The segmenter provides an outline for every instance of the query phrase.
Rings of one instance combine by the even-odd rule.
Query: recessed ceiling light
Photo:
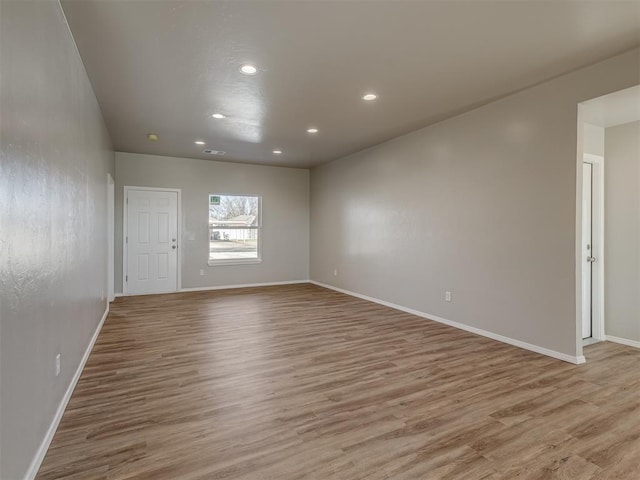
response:
[[[213,116],[212,117],[216,119],[223,119],[227,117],[223,114],[219,113],[215,113],[211,115]]]
[[[272,153],[276,155],[278,155],[282,154],[282,151],[278,149],[275,150],[274,149]]]
[[[203,141],[197,140],[199,141],[195,141],[195,144],[200,145],[205,145],[205,142]]]
[[[253,65],[249,64],[245,64],[240,67],[241,74],[242,73],[246,75],[254,75],[258,72],[257,68]]]
[[[307,129],[307,133],[314,134],[318,133],[319,130],[317,128],[313,127]]]
[[[372,101],[377,99],[377,95],[373,93],[366,93],[362,98],[363,100],[368,101]]]
[[[147,133],[147,137],[149,141],[158,141],[158,135],[153,133],[149,133],[148,135]]]

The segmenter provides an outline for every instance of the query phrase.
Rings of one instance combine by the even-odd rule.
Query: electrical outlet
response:
[[[446,291],[445,294],[445,301],[447,302],[451,302],[452,300],[452,295],[451,291]]]
[[[336,269],[333,270],[333,275],[336,276],[338,276],[338,270]]]
[[[201,275],[199,276],[204,276],[204,269],[200,269],[199,274]]]
[[[58,353],[55,358],[55,375],[56,377],[60,375],[61,369],[61,355],[62,354]]]

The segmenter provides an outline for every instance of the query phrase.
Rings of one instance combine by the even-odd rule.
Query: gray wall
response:
[[[605,322],[605,333],[609,335],[640,342],[640,121],[605,129]]]
[[[309,260],[309,170],[252,165],[116,152],[116,292],[122,292],[122,221],[124,186],[182,188],[182,229],[181,256],[182,288],[205,287],[285,281],[307,280]],[[208,266],[208,197],[210,193],[253,194],[262,195],[262,264]],[[199,269],[204,269],[205,275],[199,276]]]
[[[635,50],[528,89],[459,116],[311,170],[311,275],[312,279],[573,356],[582,350],[577,341],[575,263],[577,132],[577,103],[640,83],[639,50]],[[453,291],[453,302],[445,303],[445,290]]]
[[[599,126],[584,123],[583,128],[583,153],[587,153],[593,155],[604,156],[604,128]]]
[[[0,90],[1,153],[0,192],[0,348],[1,377],[0,406],[0,479],[11,480],[23,478],[48,429],[106,307],[103,297],[107,290],[106,192],[107,172],[114,172],[113,154],[97,103],[58,2],[54,0],[0,1],[0,69],[3,75]],[[60,351],[62,368],[60,377],[54,376],[54,358]]]

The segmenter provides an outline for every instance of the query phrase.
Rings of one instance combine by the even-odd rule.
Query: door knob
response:
[[[173,244],[172,249],[176,249],[177,247],[178,246],[174,245]]]
[[[586,260],[590,263],[594,263],[596,260],[596,258],[592,256],[588,256]]]

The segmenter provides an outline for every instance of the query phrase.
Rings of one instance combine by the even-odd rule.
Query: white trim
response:
[[[589,163],[602,164],[603,160],[604,162],[604,157],[600,155],[592,154],[588,153],[584,153],[583,156],[583,161]]]
[[[585,122],[583,118],[584,103],[577,103],[577,112],[576,174],[575,233],[575,311],[576,351],[579,358],[583,356],[582,319],[582,276],[583,272],[582,243],[583,163],[586,161],[600,167],[598,171],[600,178],[595,186],[600,189],[600,198],[596,206],[601,211],[597,215],[596,221],[600,223],[599,227],[600,231],[596,234],[599,242],[597,259],[596,263],[600,262],[599,272],[596,266],[595,301],[592,305],[592,310],[597,312],[597,317],[592,326],[592,337],[601,340],[605,340],[604,315],[604,227],[604,169],[602,165],[603,157],[584,152],[584,128]],[[592,283],[592,296],[594,292],[594,283]]]
[[[290,285],[297,284],[314,283],[307,280],[295,280],[293,281],[269,282],[263,283],[241,284],[232,285],[214,286],[200,287],[186,288],[182,288],[179,292],[188,292],[209,291],[216,290],[233,289],[242,288],[263,287],[267,286]]]
[[[574,364],[580,364],[585,363],[585,356],[573,356],[528,343],[498,334],[460,323],[413,309],[389,302],[365,295],[350,291],[312,280],[309,283],[326,288],[392,308],[430,320],[486,337],[511,345],[561,360]]]
[[[208,196],[208,207],[211,207],[210,200],[211,196],[225,197],[254,197],[258,198],[258,225],[250,227],[232,227],[229,229],[239,229],[244,228],[256,230],[258,232],[257,245],[257,258],[253,258],[245,259],[241,258],[221,259],[211,259],[211,252],[209,251],[207,263],[209,267],[243,265],[258,264],[262,263],[262,242],[263,244],[262,214],[263,208],[262,203],[262,195],[252,194],[209,193]],[[210,220],[208,209],[207,222],[209,228],[208,232],[209,236],[208,244],[210,249],[210,241],[211,233],[213,229],[223,229],[226,227],[212,227],[209,222]]]
[[[105,311],[89,343],[74,375],[62,399],[59,404],[53,419],[41,444],[32,460],[28,470],[24,477],[24,480],[33,480],[36,476],[55,434],[70,399],[81,375],[85,365],[101,331],[109,312],[108,302]]]
[[[258,264],[262,263],[262,258],[242,259],[238,258],[236,259],[212,260],[208,260],[208,266],[212,267],[219,266],[245,265],[252,264]],[[257,242],[260,243],[260,241]]]
[[[575,331],[576,351],[578,355],[583,355],[582,320],[582,234],[582,221],[583,185],[582,170],[583,158],[584,124],[582,120],[582,105],[578,104],[576,159],[576,175],[575,180],[576,184],[575,213],[574,263],[575,277],[574,293],[575,301]]]
[[[126,277],[128,273],[127,268],[127,260],[128,254],[126,241],[128,236],[127,225],[128,206],[127,199],[129,190],[143,190],[150,191],[173,192],[177,193],[177,237],[179,240],[177,251],[177,283],[175,292],[156,292],[159,293],[173,293],[181,291],[181,253],[183,241],[182,232],[181,189],[158,187],[150,187],[124,186],[123,211],[122,260],[122,278],[123,296],[128,296]],[[147,294],[154,294],[155,292]]]
[[[606,336],[606,340],[628,346],[638,348],[640,348],[640,342],[638,341],[630,340],[618,337],[607,335]]]
[[[107,298],[108,302],[114,301],[115,279],[115,182],[110,173],[107,173],[107,257]]]
[[[583,163],[590,163],[592,167],[592,201],[592,230],[593,234],[592,253],[596,260],[592,265],[592,337],[601,341],[605,340],[605,329],[604,325],[605,287],[604,277],[605,267],[604,245],[605,241],[604,231],[605,226],[604,165],[604,157],[587,153],[583,153]],[[582,255],[580,257],[582,263]]]

